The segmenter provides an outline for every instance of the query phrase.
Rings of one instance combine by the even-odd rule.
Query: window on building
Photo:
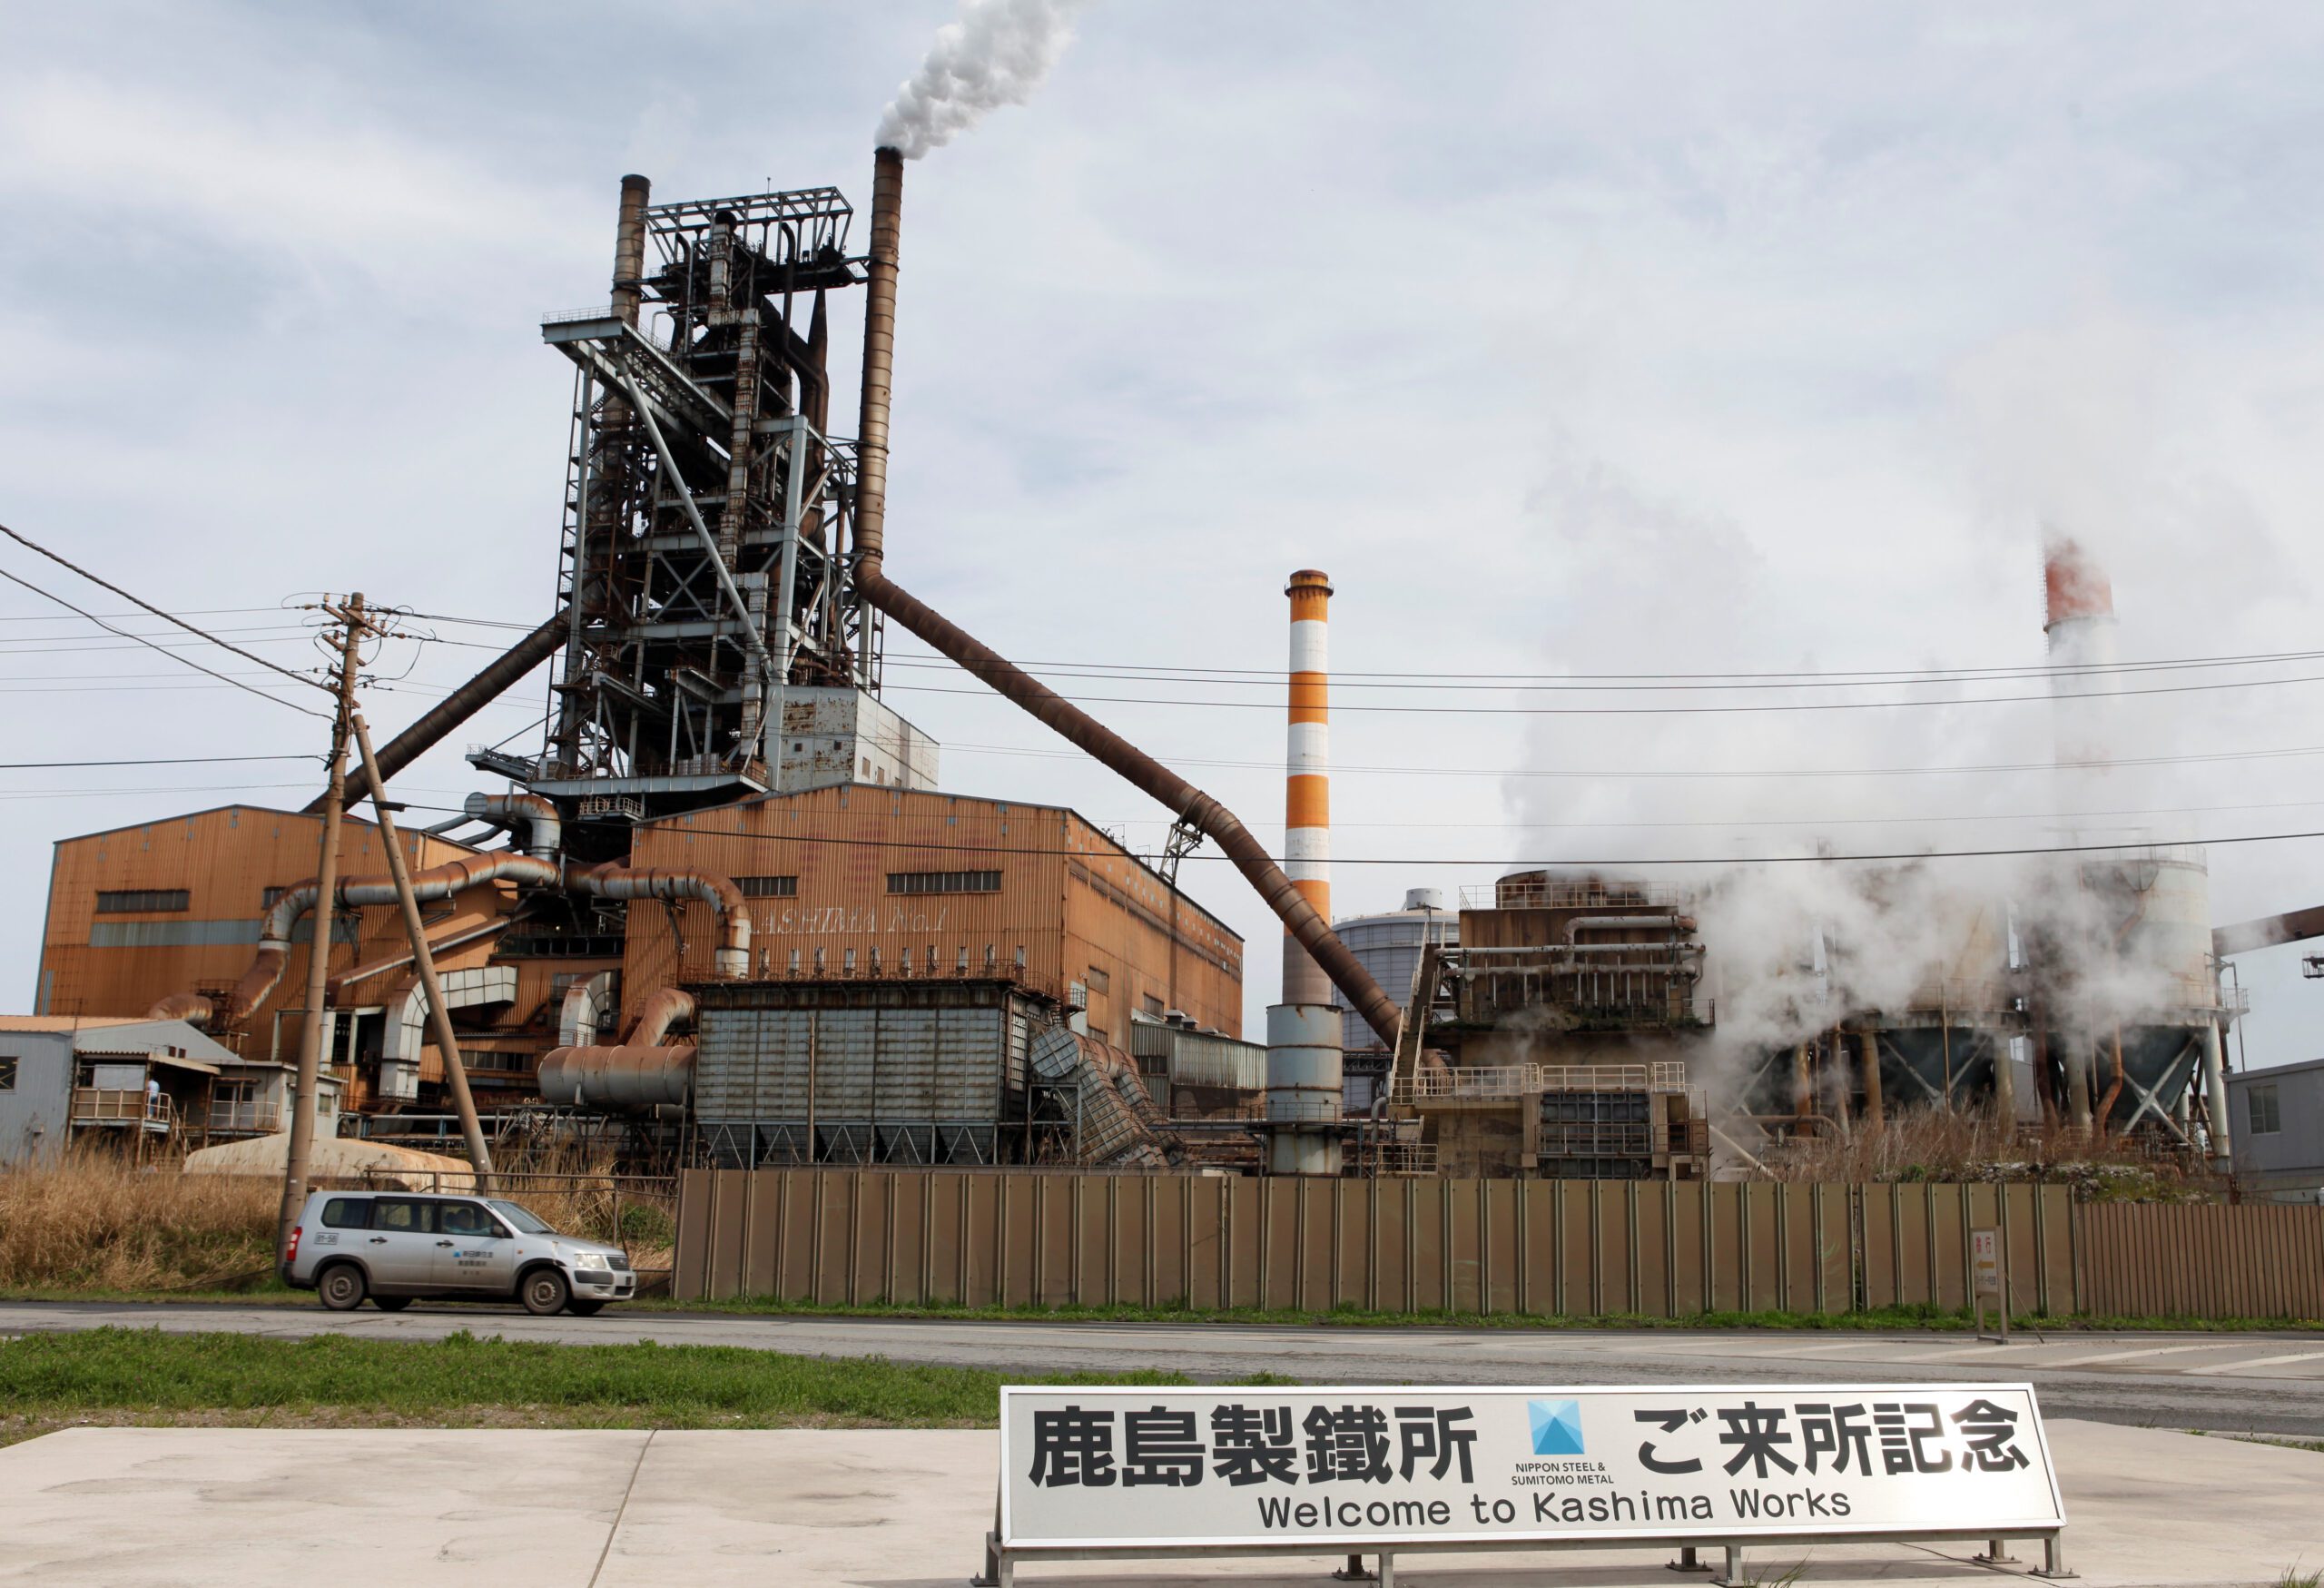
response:
[[[1141,1001],[1144,1011],[1147,1014],[1158,1018],[1164,1015],[1166,1011],[1162,1000],[1151,994],[1142,995]]]
[[[261,910],[271,910],[290,890],[287,886],[278,885],[262,888]]]
[[[1087,984],[1091,992],[1105,993],[1110,991],[1110,972],[1093,965],[1087,969]]]
[[[739,876],[734,879],[741,892],[746,898],[796,897],[798,879],[796,875],[758,875],[754,876]]]
[[[856,969],[856,950],[852,948],[848,948],[843,951],[843,970],[852,974]]]
[[[109,913],[187,911],[191,905],[189,890],[130,890],[99,891],[96,896],[96,913]]]
[[[787,969],[790,973],[795,975],[800,972],[802,962],[802,954],[799,949],[793,948],[788,951]]]
[[[15,1090],[19,1061],[16,1056],[0,1056],[0,1093]]]
[[[1000,889],[1000,872],[996,871],[930,872],[888,873],[888,892],[892,894],[932,894],[998,893]]]
[[[2249,1085],[2246,1090],[2249,1132],[2255,1136],[2277,1134],[2281,1129],[2278,1084]]]

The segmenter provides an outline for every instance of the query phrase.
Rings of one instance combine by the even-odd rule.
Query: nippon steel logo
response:
[[[1578,1399],[1529,1400],[1529,1416],[1533,1454],[1545,1456],[1571,1456],[1584,1455],[1585,1449]]]

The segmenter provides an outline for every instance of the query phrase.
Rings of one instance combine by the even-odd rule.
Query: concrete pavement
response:
[[[65,1588],[290,1588],[341,1581],[442,1588],[742,1587],[956,1588],[975,1567],[992,1510],[998,1439],[990,1431],[822,1431],[734,1432],[109,1429],[74,1429],[0,1450],[0,1583]],[[2093,1588],[2272,1585],[2294,1564],[2324,1565],[2324,1455],[2232,1441],[2053,1418],[2049,1430],[2068,1505],[2067,1563]],[[1518,1555],[1399,1555],[1399,1580],[1423,1588],[1593,1588],[1663,1582],[1665,1552],[1631,1549]],[[2025,1564],[2004,1571],[1970,1563],[1975,1545],[1879,1544],[1752,1549],[1746,1568],[1763,1581],[1781,1581],[1804,1556],[1803,1582],[1962,1586],[2038,1565],[2039,1550],[2020,1548]],[[1063,1563],[1023,1568],[1026,1584],[1218,1582],[1320,1588],[1334,1560]]]
[[[2023,1336],[2005,1347],[1952,1334],[1407,1329],[828,1318],[612,1310],[593,1319],[532,1317],[514,1308],[451,1306],[330,1315],[318,1307],[65,1303],[0,1303],[0,1333],[113,1326],[302,1337],[328,1331],[377,1338],[434,1339],[461,1329],[518,1339],[722,1345],[829,1356],[881,1356],[906,1362],[981,1366],[1034,1376],[1059,1370],[1151,1366],[1213,1382],[1271,1370],[1307,1383],[1428,1382],[1543,1383],[2024,1381],[2035,1384],[2047,1414],[2141,1425],[2324,1437],[2324,1334]]]

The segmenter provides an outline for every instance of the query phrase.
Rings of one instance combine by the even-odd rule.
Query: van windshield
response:
[[[547,1235],[556,1233],[552,1227],[519,1205],[507,1200],[492,1199],[487,1204],[507,1220],[521,1234]]]

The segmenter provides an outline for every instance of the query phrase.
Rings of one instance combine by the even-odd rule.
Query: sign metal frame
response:
[[[1019,1562],[1344,1555],[1351,1569],[1367,1553],[1376,1555],[1381,1588],[1393,1588],[1396,1554],[1636,1548],[1679,1550],[1674,1570],[1698,1570],[1698,1550],[1723,1549],[1725,1564],[1709,1581],[1720,1588],[1745,1583],[1744,1548],[1886,1542],[1986,1542],[1980,1563],[2004,1563],[2008,1538],[2040,1539],[2045,1554],[2035,1578],[2071,1579],[2063,1553],[2063,1501],[2034,1386],[2022,1382],[1877,1385],[1879,1394],[1957,1396],[1968,1391],[2023,1393],[2034,1414],[2024,1435],[2039,1449],[2051,1498],[2052,1517],[1978,1521],[1960,1527],[1865,1521],[1802,1527],[1786,1523],[1719,1523],[1675,1527],[1664,1524],[1551,1536],[1437,1537],[1421,1534],[1325,1532],[1293,1536],[1232,1535],[1196,1542],[1157,1538],[1029,1540],[1013,1537],[1009,1483],[1011,1400],[1019,1396],[1070,1395],[1078,1401],[1153,1401],[1171,1394],[1167,1386],[1006,1386],[1000,1391],[1000,1455],[994,1528],[985,1535],[984,1571],[970,1581],[977,1588],[1013,1588]],[[1859,1386],[1756,1383],[1741,1385],[1480,1385],[1187,1386],[1180,1392],[1209,1396],[1227,1392],[1304,1397],[1484,1395],[1568,1398],[1577,1396],[1827,1396]],[[1333,1573],[1346,1581],[1357,1573]]]

